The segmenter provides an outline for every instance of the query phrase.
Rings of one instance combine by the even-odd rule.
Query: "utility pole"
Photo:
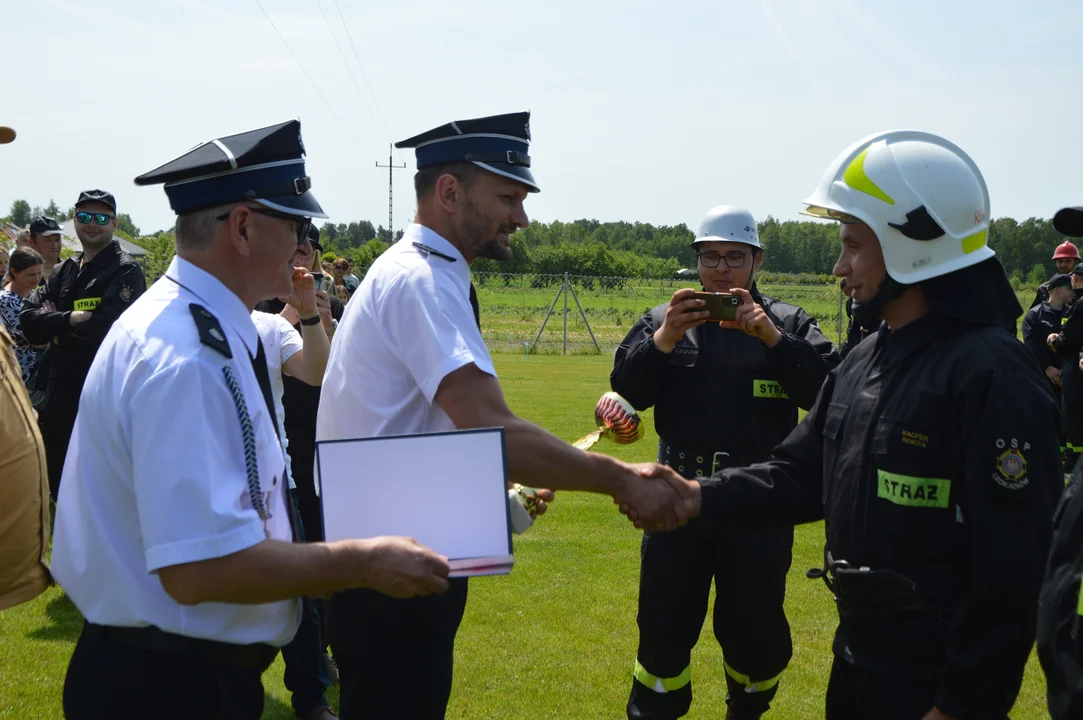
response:
[[[393,145],[389,143],[389,165],[383,166],[376,162],[376,167],[381,168],[386,166],[389,170],[389,224],[388,228],[390,243],[394,243],[393,216],[393,169],[404,169],[407,164],[397,165],[393,164]]]

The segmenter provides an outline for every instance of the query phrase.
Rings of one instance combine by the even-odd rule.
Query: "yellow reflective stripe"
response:
[[[902,506],[917,507],[948,508],[951,483],[949,479],[926,478],[902,475],[878,470],[878,497]]]
[[[745,692],[749,693],[766,691],[777,685],[781,677],[781,673],[773,677],[766,680],[753,682],[749,676],[740,673],[733,669],[726,661],[723,662],[726,673],[730,675],[733,679],[745,686]]]
[[[74,311],[93,311],[101,303],[101,297],[96,297],[92,298],[85,298],[74,301]]]
[[[648,672],[637,659],[634,670],[634,678],[645,686],[658,693],[663,693],[675,691],[687,686],[691,682],[690,665],[685,668],[678,676],[669,678],[660,678]]]
[[[760,398],[789,399],[789,396],[784,392],[780,382],[776,380],[753,379],[753,397]]]
[[[969,254],[985,246],[987,237],[987,230],[983,230],[979,232],[966,237],[962,239],[962,249],[964,254]]]
[[[1077,603],[1077,614],[1083,616],[1083,582],[1081,582],[1081,586],[1079,596]]]
[[[865,148],[850,164],[844,172],[843,179],[849,187],[874,197],[890,205],[894,205],[895,201],[878,187],[866,174],[864,170],[864,163],[869,149]]]

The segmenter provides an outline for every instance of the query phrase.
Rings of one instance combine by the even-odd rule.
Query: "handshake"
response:
[[[614,465],[611,478],[614,483],[611,493],[614,502],[636,527],[649,533],[672,530],[687,523],[690,519],[699,515],[701,507],[701,488],[697,481],[685,479],[670,467],[655,463],[629,464],[607,458]]]

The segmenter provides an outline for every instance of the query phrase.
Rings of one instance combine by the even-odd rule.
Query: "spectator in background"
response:
[[[51,492],[55,501],[79,404],[81,390],[96,352],[114,322],[146,289],[144,275],[139,265],[123,250],[114,236],[118,223],[115,197],[107,192],[96,189],[81,192],[75,205],[75,228],[83,251],[60,264],[44,285],[25,300],[20,318],[24,335],[32,343],[51,344],[47,357],[48,380],[40,410],[39,426],[45,443]],[[42,253],[48,274],[50,260]],[[59,249],[59,231],[55,235]]]
[[[347,259],[348,271],[344,278],[345,283],[352,294],[356,290],[360,283],[359,278],[354,274],[355,262],[351,259]]]
[[[12,253],[8,270],[10,284],[0,291],[0,320],[13,341],[13,350],[20,365],[23,383],[28,386],[44,350],[44,346],[35,346],[28,342],[21,332],[19,316],[24,300],[39,284],[43,274],[44,262],[42,256],[30,247],[19,247]]]
[[[21,247],[29,246],[30,234],[28,230],[23,230],[18,233],[16,237],[16,248]]]
[[[6,277],[9,261],[9,250],[4,246],[0,245],[0,286],[6,286],[8,281]]]
[[[29,228],[29,235],[28,244],[42,256],[44,265],[43,281],[51,277],[54,267],[59,263],[60,253],[62,245],[62,231],[56,220],[43,216],[38,216],[31,221]]]
[[[334,289],[335,291],[335,295],[340,301],[344,305],[348,302],[350,298],[350,294],[347,288],[343,285],[336,285]]]
[[[351,296],[358,286],[355,281],[353,285],[346,279],[349,272],[349,261],[343,257],[338,257],[332,264],[332,273],[336,289],[336,295],[345,302]],[[345,300],[338,291],[337,287],[344,287],[348,294]]]

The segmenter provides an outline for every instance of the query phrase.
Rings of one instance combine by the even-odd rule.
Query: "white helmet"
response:
[[[848,222],[856,218],[873,229],[881,245],[888,275],[900,284],[913,284],[980,263],[996,254],[986,243],[990,219],[990,201],[987,186],[977,166],[960,148],[939,136],[917,131],[892,131],[872,135],[850,146],[831,163],[813,194],[803,202],[809,206],[802,214]]]
[[[693,248],[697,243],[714,241],[731,242],[738,242],[757,248],[761,248],[759,241],[756,221],[749,211],[738,207],[726,205],[721,205],[711,209],[703,219],[692,243]]]

